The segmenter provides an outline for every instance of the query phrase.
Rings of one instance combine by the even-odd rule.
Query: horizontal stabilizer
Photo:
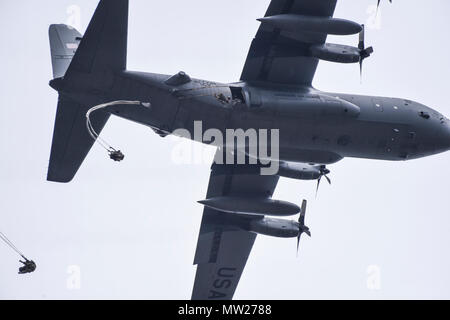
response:
[[[59,98],[55,123],[51,153],[49,166],[47,180],[57,182],[70,182],[73,178],[93,145],[94,139],[90,136],[86,127],[86,113],[89,107],[81,105],[61,95],[60,94]],[[109,114],[101,111],[91,115],[91,123],[98,133],[101,131],[109,118]]]

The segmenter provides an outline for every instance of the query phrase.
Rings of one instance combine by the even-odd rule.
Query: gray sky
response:
[[[61,299],[102,298],[189,299],[195,274],[193,260],[203,207],[195,202],[204,198],[209,177],[209,163],[180,165],[173,162],[172,152],[180,141],[169,138],[163,140],[147,128],[114,117],[101,134],[125,152],[127,160],[119,164],[109,161],[103,149],[95,145],[73,182],[67,185],[50,183],[45,180],[58,95],[47,85],[52,76],[47,30],[51,23],[77,22],[73,10],[67,10],[73,3],[81,9],[81,32],[85,30],[98,1],[31,1],[19,0],[0,2],[1,70],[0,144],[2,151],[0,174],[0,230],[6,233],[26,255],[36,260],[39,269],[31,276],[17,276],[18,258],[8,247],[0,243],[0,298]],[[450,298],[450,260],[448,253],[450,238],[450,218],[448,206],[449,153],[425,159],[395,163],[347,158],[331,167],[333,186],[323,184],[318,199],[314,199],[315,183],[282,179],[274,197],[298,203],[304,198],[309,200],[307,222],[314,236],[302,241],[300,259],[296,258],[295,240],[258,237],[235,297],[239,299],[380,298]],[[373,27],[368,9],[376,0],[341,0],[335,16],[368,23],[367,43],[374,46],[375,54],[365,62],[364,83],[360,84],[358,66],[321,62],[314,83],[318,90],[408,98],[425,104],[449,116],[448,73],[450,69],[448,37],[450,2],[443,0],[418,1],[396,0],[394,4],[383,3],[380,28]],[[197,78],[226,82],[238,81],[252,39],[258,27],[256,19],[265,13],[270,0],[218,1],[214,0],[170,1],[131,0],[130,15],[128,69],[169,74],[182,70]],[[341,38],[333,37],[329,41],[355,45],[358,37]],[[80,270],[80,282],[75,281]]]

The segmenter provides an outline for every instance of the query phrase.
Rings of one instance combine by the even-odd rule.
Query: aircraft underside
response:
[[[232,299],[257,235],[300,239],[302,234],[312,235],[305,223],[306,201],[301,206],[272,198],[280,177],[304,180],[325,180],[331,183],[327,166],[349,157],[399,161],[419,158],[450,150],[450,124],[447,118],[425,105],[404,99],[326,93],[313,88],[312,83],[318,63],[323,60],[341,63],[358,63],[362,69],[363,63],[375,50],[365,45],[364,26],[348,20],[333,18],[337,0],[272,0],[268,10],[253,41],[239,82],[230,84],[194,79],[182,71],[173,76],[126,71],[128,19],[128,0],[101,0],[84,36],[66,25],[51,25],[50,30],[54,77],[50,84],[59,94],[48,176],[50,182],[71,182],[94,143],[102,144],[113,161],[123,161],[125,154],[102,141],[100,135],[111,114],[149,127],[162,137],[172,134],[219,147],[213,164],[206,198],[199,202],[205,207],[194,262],[198,266],[192,299]],[[342,35],[360,34],[358,48],[326,43],[327,34]],[[279,218],[298,214],[298,222]]]

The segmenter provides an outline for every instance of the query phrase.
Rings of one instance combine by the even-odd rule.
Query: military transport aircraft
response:
[[[112,160],[123,161],[123,153],[110,146],[98,136],[111,114],[148,126],[163,137],[183,129],[195,139],[196,123],[200,122],[204,131],[211,129],[223,134],[230,129],[278,130],[278,139],[265,144],[277,147],[277,156],[251,152],[248,144],[244,143],[243,148],[229,147],[229,141],[218,145],[218,156],[212,168],[206,199],[200,202],[205,206],[194,263],[198,266],[192,295],[192,299],[232,299],[257,234],[298,239],[304,233],[311,235],[305,224],[306,201],[299,208],[296,204],[271,199],[280,176],[302,180],[319,180],[331,173],[326,166],[347,157],[400,161],[419,158],[450,150],[450,121],[441,114],[419,103],[403,99],[352,95],[321,92],[311,86],[319,60],[343,63],[361,63],[374,51],[364,45],[364,26],[348,20],[333,18],[337,0],[272,0],[253,41],[239,82],[230,84],[194,79],[183,72],[170,76],[126,70],[128,9],[128,0],[101,0],[84,36],[66,25],[52,25],[49,30],[54,76],[50,84],[59,94],[48,175],[48,181],[67,182],[72,180],[95,141],[106,147]],[[360,41],[357,47],[326,43],[327,35],[350,35],[360,33]],[[217,160],[230,155],[233,159],[243,153],[247,156],[244,164]],[[262,174],[268,163],[277,162],[279,170],[273,174]],[[300,214],[299,221],[288,221],[279,217]],[[203,143],[213,143],[213,139],[206,139]]]

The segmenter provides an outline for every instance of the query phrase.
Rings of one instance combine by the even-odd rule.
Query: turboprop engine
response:
[[[280,162],[279,167],[278,176],[285,177],[300,180],[317,180],[316,195],[319,189],[322,178],[324,177],[331,186],[331,179],[327,176],[330,172],[325,165],[316,165],[300,163],[286,162]]]
[[[282,238],[294,238],[298,236],[299,232],[299,226],[298,222],[289,220],[270,218],[264,218],[250,221],[247,231],[253,232],[258,234],[275,237]]]
[[[310,238],[311,236],[310,228],[305,225],[305,220],[307,204],[307,200],[303,200],[303,201],[298,222],[274,218],[254,218],[250,221],[246,230],[252,232],[263,235],[281,238],[297,238],[297,254],[299,250],[300,241],[302,234],[307,234]]]
[[[304,233],[311,237],[310,229],[305,224],[305,220],[307,201],[303,200],[301,208],[294,204],[285,201],[273,200],[270,198],[245,198],[225,196],[215,197],[198,202],[206,207],[222,212],[225,215],[229,214],[236,219],[227,219],[229,224],[233,226],[249,232],[273,237],[284,238],[297,238],[297,249],[298,251],[301,235]],[[266,215],[271,216],[288,216],[297,214],[300,213],[298,221],[287,220],[283,219],[266,217]]]
[[[288,14],[281,14],[279,15],[269,16],[262,18],[256,20],[260,21],[264,25],[268,25],[286,31],[296,32],[299,30],[318,33],[337,35],[350,35],[359,33],[362,29],[361,25],[348,20],[329,17],[315,17],[306,15]]]
[[[263,216],[267,215],[272,216],[290,216],[298,214],[301,209],[295,204],[279,200],[274,200],[270,198],[256,198],[224,196],[220,197],[215,197],[197,202],[205,206],[221,212],[246,215],[259,215]]]
[[[300,180],[318,180],[321,176],[331,173],[325,166],[321,165],[315,165],[302,163],[286,162],[280,162],[279,167],[278,176],[285,177]]]

